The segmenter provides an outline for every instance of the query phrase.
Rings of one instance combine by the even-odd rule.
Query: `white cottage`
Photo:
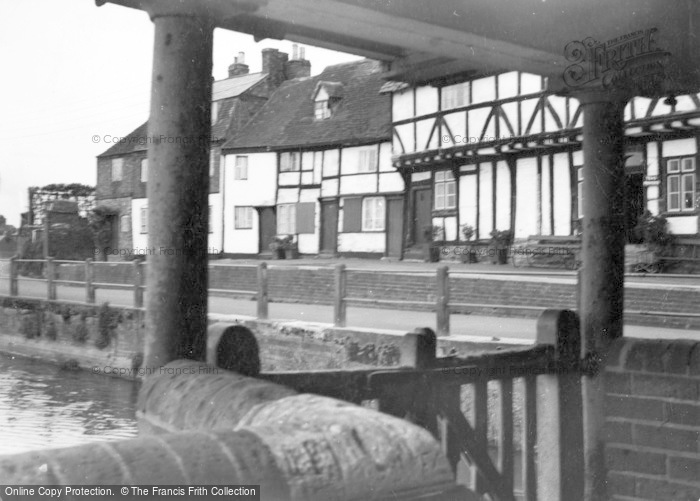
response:
[[[233,256],[267,254],[275,236],[292,235],[301,254],[335,254],[373,257],[390,256],[400,257],[402,250],[404,181],[391,163],[390,118],[391,96],[378,93],[384,83],[381,63],[366,60],[328,67],[318,76],[285,82],[272,96],[241,133],[225,144],[222,151],[225,156],[224,201],[224,253]]]

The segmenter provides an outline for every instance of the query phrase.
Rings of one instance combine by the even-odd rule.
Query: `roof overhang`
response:
[[[652,96],[697,92],[700,88],[700,69],[698,63],[700,40],[694,29],[700,19],[700,3],[692,0],[585,0],[473,0],[404,0],[398,1],[372,0],[109,0],[113,3],[144,10],[152,16],[174,13],[206,16],[214,26],[254,35],[258,39],[268,38],[285,39],[391,62],[387,78],[415,83],[445,82],[453,79],[511,70],[519,70],[548,76],[551,89],[563,93],[579,89],[581,71],[600,76],[588,66],[590,61],[576,61],[576,42],[591,50],[590,55],[609,69],[612,62],[618,74],[623,66],[638,68],[626,79],[634,81],[634,94]],[[650,59],[662,59],[663,76],[637,85],[644,75],[660,69]],[[600,83],[595,79],[585,85],[595,86]],[[641,49],[648,64],[638,57]],[[648,46],[650,31],[654,47]],[[108,0],[96,0],[101,5]]]

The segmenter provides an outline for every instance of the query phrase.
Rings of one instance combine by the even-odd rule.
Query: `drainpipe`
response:
[[[155,31],[149,135],[153,138],[148,147],[149,168],[147,188],[148,206],[148,245],[153,251],[147,269],[145,367],[154,370],[177,358],[204,360],[206,344],[207,302],[207,260],[210,123],[213,27],[205,18],[177,12],[178,2],[171,4],[159,3],[149,12],[155,26]]]

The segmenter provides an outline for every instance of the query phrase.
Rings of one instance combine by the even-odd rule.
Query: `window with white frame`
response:
[[[696,189],[696,166],[695,157],[687,157],[683,158],[669,159],[667,162],[667,211],[672,212],[677,212],[690,211],[694,210],[694,204]]]
[[[577,193],[578,217],[579,219],[583,218],[583,167],[577,167]]]
[[[140,233],[144,234],[147,233],[148,227],[148,219],[147,221],[148,213],[148,208],[149,207],[145,206],[140,209]]]
[[[125,233],[129,233],[133,230],[131,230],[130,217],[127,215],[122,215],[120,219],[120,232]]]
[[[140,171],[140,181],[144,183],[147,182],[148,174],[148,160],[149,159],[145,158],[141,160]]]
[[[456,185],[453,173],[449,170],[435,172],[435,210],[456,209]]]
[[[470,82],[465,82],[443,87],[441,90],[441,109],[446,110],[466,106],[470,104]]]
[[[368,197],[363,199],[362,206],[362,231],[384,231],[385,227],[385,201],[383,197]]]
[[[234,207],[234,223],[235,229],[252,229],[253,213],[253,207],[240,206],[242,207]]]
[[[377,172],[377,152],[376,148],[372,147],[373,148],[366,148],[359,151],[358,158],[358,172],[364,173],[369,172]]]
[[[284,152],[280,154],[280,171],[282,172],[299,171],[300,166],[299,157],[300,156],[298,152]]]
[[[320,101],[315,101],[314,106],[314,115],[315,119],[320,120],[330,118],[331,112],[328,100],[322,100]]]
[[[234,180],[248,180],[248,156],[236,156],[234,171]]]
[[[281,235],[296,234],[296,204],[283,204],[278,206],[277,215],[277,233]]]
[[[123,158],[115,158],[111,160],[111,181],[121,181],[123,177]]]

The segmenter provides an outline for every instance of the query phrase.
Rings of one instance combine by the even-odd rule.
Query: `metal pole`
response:
[[[91,304],[95,304],[95,289],[93,284],[94,280],[94,266],[93,259],[89,258],[85,260],[85,281],[86,303]]]
[[[145,367],[156,368],[178,358],[204,360],[206,348],[208,259],[207,252],[211,85],[213,28],[205,19],[168,12],[169,3],[159,3],[151,14],[155,27],[148,156],[149,162],[147,189],[148,205],[148,246],[154,250],[147,267],[146,291],[148,308],[146,315]]]
[[[12,256],[9,261],[10,285],[9,293],[11,297],[15,297],[19,295],[18,278],[18,269],[17,256]]]
[[[46,269],[47,291],[47,299],[50,301],[56,299],[56,286],[54,281],[55,279],[55,265],[54,260],[51,256],[46,259]]]
[[[592,92],[579,95],[584,114],[583,137],[583,234],[582,245],[583,271],[580,284],[580,310],[583,359],[591,370],[583,378],[583,411],[585,475],[584,500],[589,501],[606,499],[605,457],[604,453],[605,391],[602,372],[609,343],[622,335],[623,321],[624,261],[623,191],[624,187],[623,142],[623,112],[628,96],[602,92]]]

